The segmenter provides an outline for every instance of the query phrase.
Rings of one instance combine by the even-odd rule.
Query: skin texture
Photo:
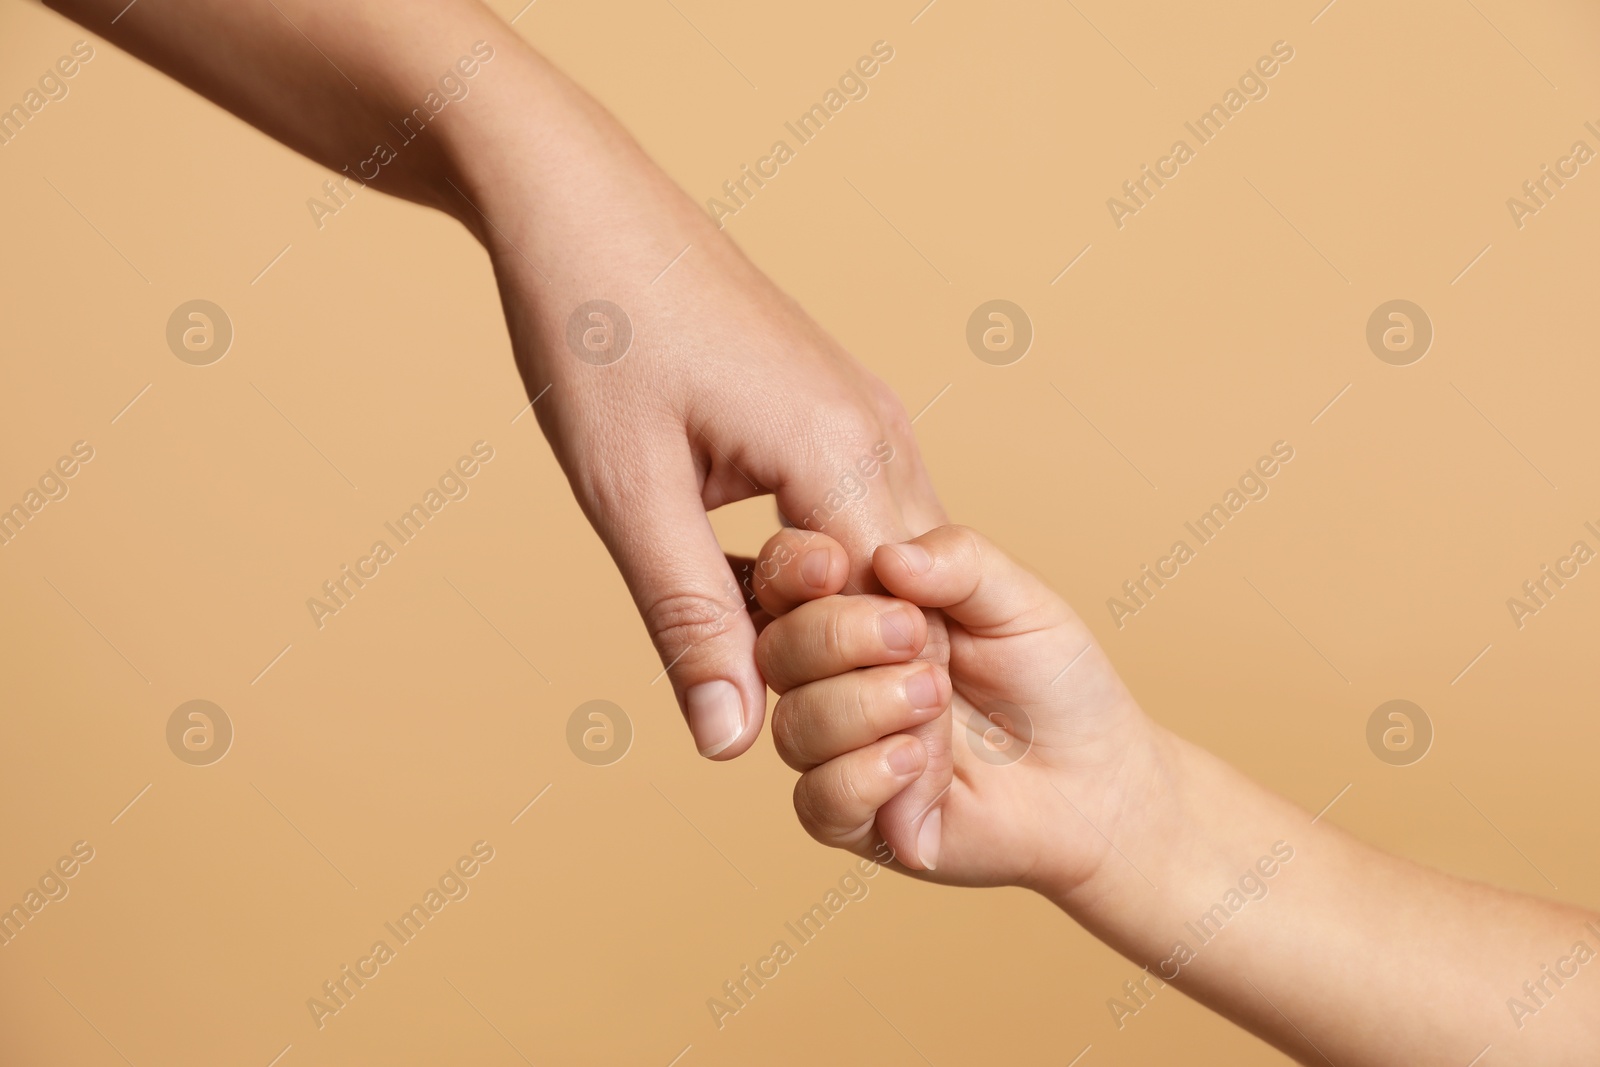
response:
[[[52,0],[51,6],[333,171],[455,216],[484,245],[494,267],[515,357],[539,422],[584,512],[613,556],[657,649],[700,753],[724,761],[745,752],[760,732],[767,695],[752,656],[756,635],[742,591],[713,534],[706,512],[752,495],[771,494],[791,522],[828,531],[848,552],[848,589],[873,591],[872,550],[920,532],[944,520],[900,401],[760,272],[659,169],[604,109],[528,47],[504,22],[474,0],[141,0]],[[923,774],[883,815],[885,830],[905,862],[917,863],[919,837],[950,780],[949,724],[938,720],[915,727],[928,758]],[[580,305],[599,298],[624,308],[634,335],[620,361],[595,366],[568,348],[568,322]],[[399,127],[430,95],[451,98],[411,141]],[[848,477],[866,486],[841,510],[828,503]],[[942,655],[942,619],[931,613],[927,655]],[[390,144],[392,158],[368,164],[379,144]],[[936,831],[920,847],[936,853]],[[448,74],[467,94],[441,85]]]
[[[53,0],[56,9],[337,173],[359,169],[379,142],[403,141],[395,127],[480,40],[493,50],[469,88],[369,180],[373,187],[453,215],[483,244],[494,266],[515,356],[544,432],[633,595],[702,753],[725,760],[748,750],[762,726],[765,692],[754,654],[761,623],[761,664],[783,690],[773,731],[783,757],[802,771],[796,811],[818,839],[866,853],[884,840],[905,870],[952,885],[1023,884],[1045,894],[1133,961],[1171,975],[1176,940],[1281,841],[1294,853],[1269,879],[1270,896],[1251,902],[1179,969],[1171,983],[1307,1063],[1462,1065],[1492,1043],[1488,1064],[1580,1064],[1600,1042],[1600,977],[1543,986],[1537,1015],[1513,1020],[1505,1003],[1572,949],[1592,915],[1454,880],[1376,852],[1306,815],[1148,721],[1071,611],[979,539],[949,532],[898,400],[754,267],[646,156],[606,112],[473,0],[140,0]],[[769,554],[736,577],[714,540],[706,511],[765,492],[794,523],[808,525],[843,478],[883,444],[888,453],[851,506],[786,537],[790,559]],[[564,339],[573,308],[599,297],[625,308],[636,340],[622,361],[599,368],[573,356]],[[987,762],[978,751],[1022,741],[1000,704],[1027,711],[1031,745],[1016,763]],[[914,574],[891,544],[922,534],[932,567]],[[932,698],[910,700],[913,676],[932,682]],[[691,249],[656,286],[650,283],[687,244]]]
[[[838,596],[845,552],[822,535],[778,533],[755,565],[788,559],[756,593],[765,612],[757,659],[781,693],[772,732],[782,758],[800,772],[794,803],[802,824],[818,841],[868,856],[880,845],[879,811],[916,777],[926,757],[906,727],[929,720],[947,700],[956,730],[953,785],[942,803],[943,846],[936,871],[904,870],[921,879],[964,886],[1017,885],[1036,890],[1142,969],[1107,1007],[1120,1028],[1171,985],[1308,1065],[1589,1065],[1600,1043],[1600,923],[1597,913],[1467,882],[1384,854],[1271,794],[1209,754],[1162,729],[1140,709],[1080,619],[1042,583],[969,528],[946,526],[875,552],[874,569],[891,597]],[[886,641],[874,620],[937,607],[947,616],[948,666],[915,661],[918,641]],[[798,574],[808,553],[831,560],[819,583]],[[933,686],[915,696],[909,681],[930,672]]]

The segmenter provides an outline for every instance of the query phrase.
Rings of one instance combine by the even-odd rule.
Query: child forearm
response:
[[[1107,1003],[1120,1028],[1166,985],[1179,989],[1307,1064],[1439,1064],[1463,1067],[1492,1046],[1485,1063],[1550,1065],[1591,1062],[1600,1043],[1600,966],[1586,966],[1600,947],[1600,919],[1578,909],[1467,882],[1382,853],[1277,797],[1208,753],[1160,731],[1144,774],[1147,803],[1135,805],[1113,835],[1117,847],[1091,879],[1051,897],[1095,934],[1145,969],[1145,974]]]

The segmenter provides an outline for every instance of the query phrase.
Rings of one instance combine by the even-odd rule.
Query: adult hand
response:
[[[586,95],[537,61],[526,68],[502,68],[529,84],[495,92],[518,105],[483,131],[494,152],[464,151],[462,194],[474,207],[460,214],[491,251],[519,364],[542,426],[586,514],[616,560],[662,659],[701,755],[724,760],[745,752],[760,733],[766,690],[753,658],[756,634],[742,590],[714,535],[706,512],[753,495],[772,493],[783,516],[800,529],[828,533],[848,554],[840,566],[850,592],[876,591],[870,559],[876,546],[914,536],[944,521],[901,403],[773,285]],[[936,861],[939,799],[950,782],[948,716],[917,729],[930,756],[927,773],[883,817],[891,843],[908,863]],[[926,657],[946,655],[942,618],[932,612]]]
[[[942,518],[901,403],[757,269],[586,94],[530,53],[518,50],[514,60],[485,73],[473,127],[453,142],[455,210],[491,252],[518,362],[540,423],[582,507],[619,566],[664,664],[702,756],[730,759],[750,748],[761,726],[767,696],[754,662],[755,633],[743,594],[706,517],[710,509],[769,492],[791,523],[831,534],[850,553],[853,582],[867,590],[874,547],[937,526]]]
[[[828,532],[847,548],[855,588],[869,588],[872,549],[935,525],[942,518],[900,402],[762,274],[629,144],[584,146],[560,192],[562,210],[550,210],[551,192],[529,177],[531,160],[505,167],[506,188],[489,180],[480,204],[494,223],[482,232],[494,260],[517,354],[538,418],[587,516],[615,559],[661,656],[701,754],[725,760],[746,751],[760,730],[766,690],[752,660],[755,634],[741,589],[708,522],[707,511],[757,494],[774,494],[781,514],[799,528]],[[588,249],[590,254],[555,255],[554,249]]]
[[[475,0],[397,6],[382,0],[277,0],[271,5],[185,0],[129,9],[123,0],[50,0],[68,14],[337,172],[455,215],[485,244],[494,264],[516,356],[540,420],[580,503],[617,562],[663,660],[700,752],[722,760],[745,752],[761,728],[766,693],[753,661],[754,629],[706,511],[757,493],[774,493],[781,511],[798,525],[825,530],[848,550],[854,587],[870,589],[870,554],[878,544],[917,535],[943,520],[899,401],[765,278],[590,97],[544,62],[511,29]],[[928,778],[935,796],[943,784],[936,757]]]

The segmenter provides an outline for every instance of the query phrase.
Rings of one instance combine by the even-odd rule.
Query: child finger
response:
[[[874,555],[874,571],[890,592],[925,607],[939,608],[977,636],[998,637],[1060,625],[1070,614],[1061,601],[1045,584],[978,532],[960,525],[946,525],[901,544],[879,546]]]
[[[919,661],[852,671],[793,688],[780,698],[773,712],[772,733],[778,753],[791,768],[804,772],[841,755],[936,718],[950,700],[951,685],[943,669],[929,662]]]
[[[750,591],[762,609],[774,617],[784,614],[800,604],[840,592],[844,587],[849,573],[849,560],[843,547],[825,534],[794,528],[784,528],[772,536],[761,550],[751,570]]]
[[[833,596],[803,604],[772,622],[756,640],[756,664],[767,684],[781,695],[796,686],[864,667],[915,659],[926,643],[928,623],[921,609],[892,598],[873,595]]]
[[[921,772],[927,758],[919,741],[903,735],[895,735],[828,761],[801,776],[794,790],[794,807],[802,826],[816,840],[831,847],[855,849],[875,833],[874,824],[877,809],[894,797]]]

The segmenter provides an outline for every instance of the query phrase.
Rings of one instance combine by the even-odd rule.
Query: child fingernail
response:
[[[888,754],[887,761],[891,769],[897,777],[903,777],[911,774],[919,769],[920,760],[916,751],[916,742],[910,742],[895,748]]]
[[[727,680],[717,680],[692,686],[686,694],[687,713],[690,729],[700,754],[708,758],[716,755],[732,745],[742,734],[744,727],[742,700],[736,687]]]
[[[919,860],[926,870],[935,870],[939,856],[942,832],[942,811],[937,809],[928,815],[919,832],[917,847]]]
[[[911,575],[919,576],[927,572],[931,566],[931,557],[925,549],[918,545],[907,543],[892,546],[893,550],[899,556]]]
[[[800,569],[802,577],[806,584],[817,589],[824,588],[830,568],[831,557],[827,549],[820,548],[811,550],[803,557]]]
[[[932,670],[928,669],[913,675],[906,683],[906,695],[908,702],[913,709],[934,709],[940,706],[938,685]]]
[[[914,646],[915,624],[904,611],[893,611],[879,616],[880,637],[885,647],[892,651],[901,652],[910,651]]]

